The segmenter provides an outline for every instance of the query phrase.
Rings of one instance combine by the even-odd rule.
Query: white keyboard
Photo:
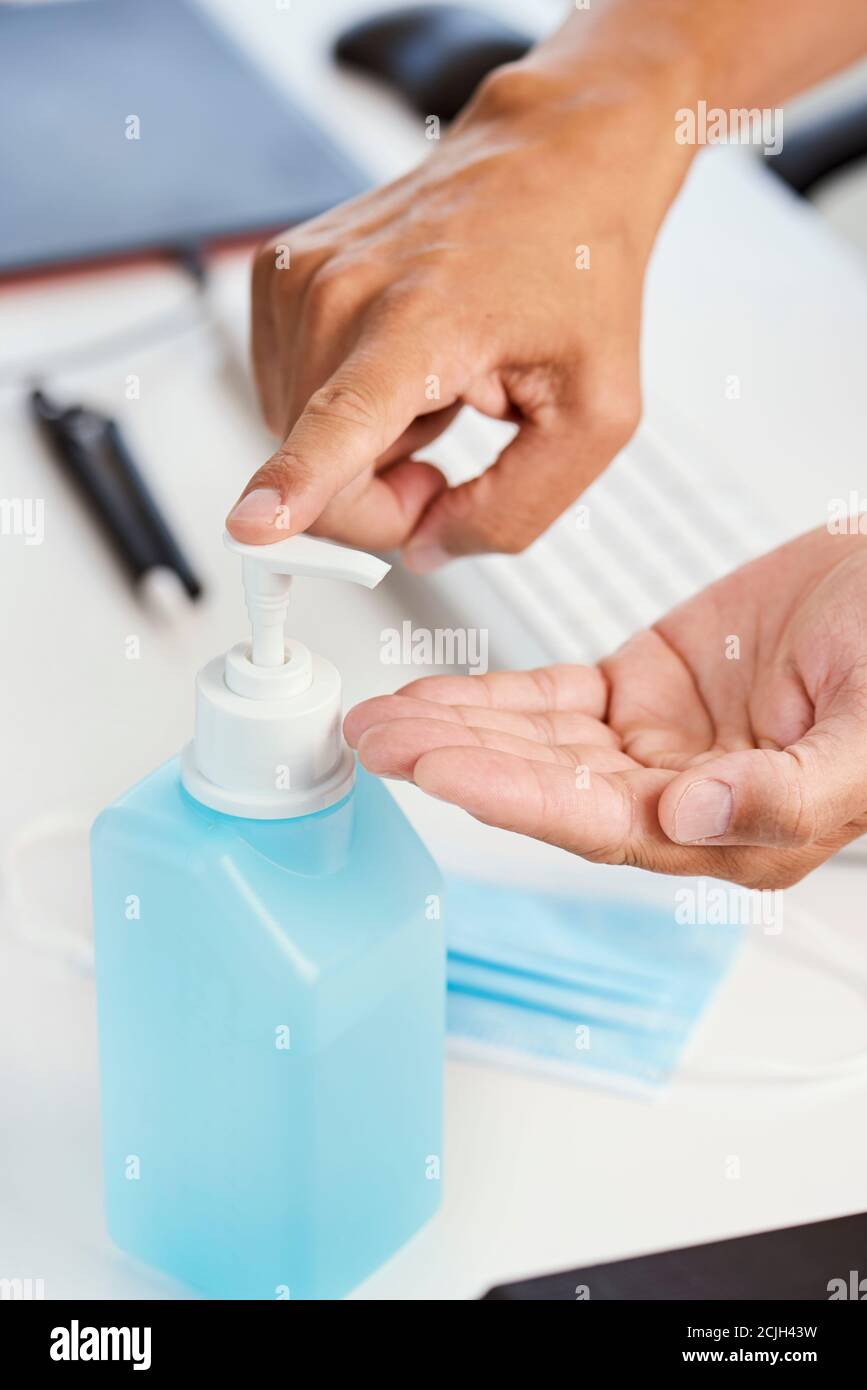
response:
[[[465,561],[436,576],[436,586],[469,626],[487,623],[498,664],[516,666],[531,660],[593,662],[617,647],[632,633],[656,621],[673,606],[748,559],[780,543],[786,533],[770,505],[702,443],[690,438],[683,421],[668,414],[663,424],[644,422],[635,438],[609,468],[547,532],[520,556],[491,555]],[[474,415],[460,422],[433,453],[452,479],[470,476],[502,446],[503,429]],[[515,652],[515,628],[524,629],[534,649]]]

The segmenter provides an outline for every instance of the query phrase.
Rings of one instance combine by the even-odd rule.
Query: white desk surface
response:
[[[675,1245],[842,1214],[867,1207],[866,1079],[807,1085],[707,1082],[685,1075],[652,1103],[451,1059],[448,1065],[443,1209],[434,1222],[356,1292],[361,1299],[473,1299],[493,1282]],[[107,800],[178,748],[190,734],[193,671],[244,630],[236,574],[218,543],[224,511],[270,443],[200,333],[113,367],[57,379],[57,388],[117,412],[209,585],[207,602],[169,635],[150,625],[122,586],[30,428],[19,394],[0,390],[2,495],[45,498],[46,538],[41,548],[3,537],[2,615],[5,661],[0,693],[4,786],[0,817],[0,846],[35,817],[62,811],[85,823]],[[743,469],[775,454],[783,509],[786,453],[795,447],[802,471],[817,458],[822,479],[793,497],[789,517],[822,520],[827,497],[848,477],[863,442],[863,408],[853,387],[867,301],[863,266],[795,206],[762,196],[753,175],[721,173],[726,218],[739,197],[743,240],[731,254],[741,277],[729,283],[724,246],[683,262],[690,212],[677,212],[649,294],[647,341],[652,389],[686,401],[717,451],[730,449]],[[44,1278],[48,1297],[187,1298],[189,1292],[133,1264],[110,1247],[101,1217],[93,979],[19,941],[0,917],[0,1275]],[[752,933],[690,1049],[689,1072],[743,1058],[821,1062],[867,1049],[863,913],[864,867],[842,860],[817,872],[788,896],[832,925],[852,963],[847,982],[797,963],[782,938]],[[270,69],[295,87],[358,157],[392,175],[426,149],[417,125],[386,96],[327,66],[327,39],[359,5],[333,0],[324,16],[304,0],[285,8],[211,0],[217,10]],[[134,320],[187,293],[174,271],[138,268],[16,286],[0,293],[0,361],[39,353]],[[581,865],[561,852],[486,829],[402,786],[396,793],[443,863],[555,886],[626,892],[671,902],[673,882]],[[348,702],[393,687],[402,674],[379,663],[379,631],[417,613],[399,574],[375,598],[325,587],[314,611],[312,589],[299,583],[295,632],[341,663]],[[788,372],[788,386],[750,415],[732,413],[719,390],[701,392],[694,343],[708,351],[746,339],[756,371]],[[804,279],[804,302],[781,322],[760,278],[745,287],[741,272],[771,218],[792,229],[774,251],[780,282]],[[221,261],[216,292],[232,322],[243,316],[247,269],[237,254]],[[447,626],[450,609],[434,586],[423,603]],[[123,398],[129,369],[141,375],[141,402]],[[141,637],[141,660],[125,660],[124,638]],[[741,1177],[726,1177],[736,1156]]]

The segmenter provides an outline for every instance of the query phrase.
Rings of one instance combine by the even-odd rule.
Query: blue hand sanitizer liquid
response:
[[[306,658],[293,643],[257,703],[255,675],[213,662],[200,676],[196,743],[103,811],[93,829],[92,848],[105,1181],[110,1234],[123,1250],[216,1298],[340,1298],[376,1268],[434,1213],[440,1194],[445,982],[437,868],[384,785],[351,767],[334,726],[332,668],[312,662],[312,683],[278,700],[273,682]],[[232,721],[247,718],[245,756],[238,761]],[[293,543],[267,547],[272,564]],[[230,689],[250,678],[245,696]]]

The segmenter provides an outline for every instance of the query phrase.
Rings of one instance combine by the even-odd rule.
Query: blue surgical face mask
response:
[[[448,882],[444,913],[448,946],[448,1020],[450,1033],[464,1044],[463,1050],[520,1063],[522,1058],[573,1079],[622,1086],[655,1087],[668,1080],[695,1024],[730,962],[742,933],[736,925],[683,925],[659,907],[597,898],[570,898],[456,877]]]

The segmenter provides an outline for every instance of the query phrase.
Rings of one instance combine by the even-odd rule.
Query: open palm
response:
[[[410,779],[431,795],[460,805],[479,820],[560,845],[588,859],[685,875],[710,874],[758,888],[778,888],[794,882],[867,828],[867,536],[831,535],[824,529],[807,534],[715,583],[595,667],[562,666],[474,677],[433,677],[412,682],[396,694],[365,701],[345,718],[346,737],[368,769],[382,776]]]

